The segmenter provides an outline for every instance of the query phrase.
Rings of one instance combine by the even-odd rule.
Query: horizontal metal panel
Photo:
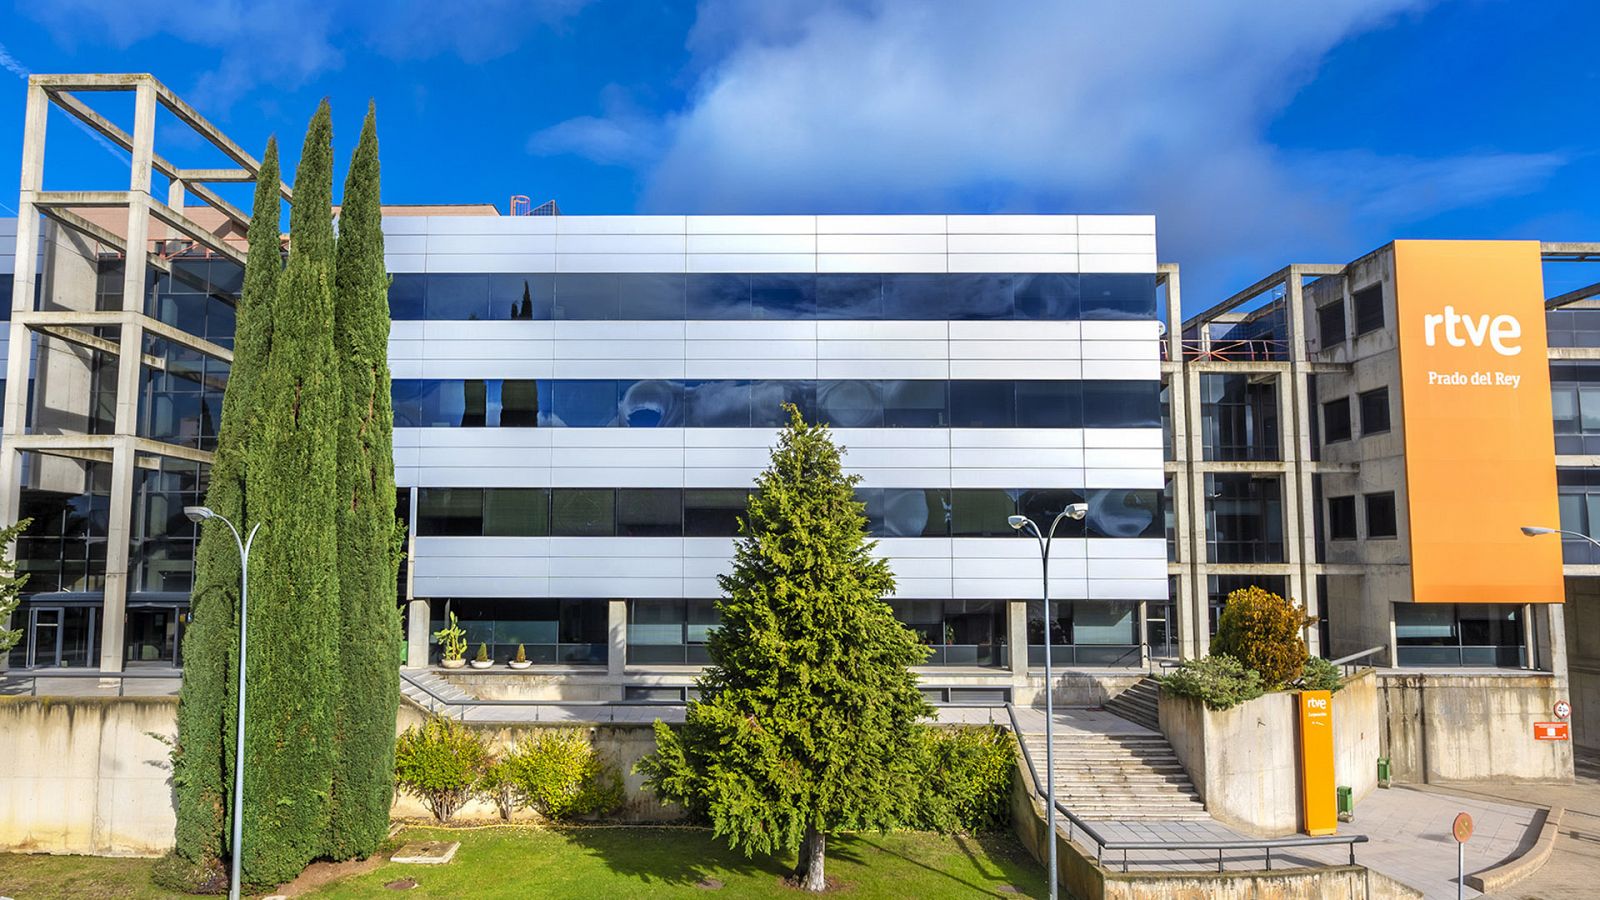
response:
[[[948,345],[950,360],[1000,360],[1011,361],[1034,360],[1063,362],[1079,359],[1081,342],[1075,339],[1067,340],[951,340]]]
[[[1089,448],[1113,448],[1117,447],[1162,448],[1164,441],[1163,431],[1159,428],[1094,428],[1082,430],[1082,445]]]
[[[386,255],[415,254],[424,254],[428,252],[428,239],[426,235],[421,233],[415,234],[390,233],[386,231],[384,238],[384,250]],[[0,244],[0,253],[9,252],[10,248]]]
[[[1138,340],[1081,340],[1082,358],[1086,360],[1133,360],[1144,361],[1157,360],[1159,356],[1159,346],[1156,341]]]
[[[818,323],[806,321],[729,321],[691,320],[685,323],[684,337],[689,340],[719,340],[756,341],[773,339],[815,341]]]
[[[1104,253],[1080,253],[1078,257],[1081,272],[1090,273],[1155,273],[1157,260],[1155,253],[1142,254],[1132,253],[1126,254]]]
[[[493,576],[469,578],[415,576],[412,589],[417,597],[459,597],[492,598],[547,597],[552,596],[548,578],[528,578]]]
[[[943,234],[946,230],[946,217],[941,215],[818,215],[816,219],[816,229],[819,235],[828,234]]]
[[[522,235],[553,234],[557,231],[558,223],[555,217],[481,215],[464,216],[428,216],[424,220],[428,234],[472,234],[495,235],[518,234]]]
[[[772,215],[768,216],[712,215],[686,216],[686,230],[689,235],[798,234],[814,235],[817,229],[817,217],[813,215]]]
[[[608,379],[620,376],[632,379],[680,379],[691,377],[689,368],[681,358],[654,360],[628,360],[606,359],[582,360],[556,360],[553,365],[554,377],[564,379]],[[792,377],[784,375],[767,377]]]
[[[817,359],[892,360],[908,359],[945,361],[953,355],[953,345],[945,340],[819,340],[813,345]]]
[[[1067,253],[1048,254],[1042,253],[1021,254],[981,253],[953,253],[948,254],[947,263],[948,271],[955,273],[1077,273],[1082,265],[1079,255]]]
[[[1074,254],[1078,252],[1078,239],[1075,233],[993,234],[965,234],[951,233],[947,239],[947,250],[952,254]],[[1018,269],[1015,271],[1030,271],[1027,269]]]
[[[681,254],[686,252],[686,238],[682,233],[674,234],[567,234],[563,233],[556,239],[555,248],[558,255],[581,254]]]
[[[947,250],[946,237],[943,233],[933,234],[819,234],[817,238],[817,253],[822,254],[904,254],[944,254]]]
[[[768,338],[741,340],[687,340],[681,348],[681,355],[687,360],[806,360],[814,363],[817,356],[816,340],[789,340]]]
[[[562,215],[554,217],[557,233],[563,235],[587,234],[686,234],[686,216],[664,215],[579,216]]]
[[[1153,358],[1146,360],[1084,360],[1081,364],[1081,377],[1086,380],[1153,380],[1159,377],[1160,369],[1159,360]]]
[[[1086,482],[1097,488],[1134,488],[1163,489],[1165,482],[1165,475],[1163,469],[1153,468],[1086,468],[1084,475]]]
[[[950,323],[943,321],[880,321],[846,320],[830,321],[824,320],[816,322],[816,337],[820,340],[879,341],[946,341],[950,335]]]
[[[1169,587],[1167,581],[1164,577],[1160,579],[1089,579],[1087,586],[1087,599],[1100,600],[1166,600],[1169,595]]]
[[[785,379],[813,379],[817,377],[817,365],[815,359],[723,360],[712,359],[692,359],[685,362],[684,377],[694,379],[741,379],[748,378]]]
[[[1125,235],[1121,234],[1084,234],[1079,239],[1079,252],[1087,254],[1156,254],[1156,242],[1154,234]]]
[[[718,233],[714,234],[693,234],[687,238],[687,249],[690,253],[713,254],[814,254],[818,248],[814,233],[783,234],[761,233]]]
[[[427,258],[427,271],[433,273],[527,273],[556,271],[559,257],[553,254],[527,253],[462,253],[458,254],[430,254]]]
[[[381,226],[386,240],[392,235],[425,235],[428,231],[428,218],[422,216],[384,215]]]
[[[441,234],[431,233],[425,237],[426,252],[436,255],[451,254],[554,254],[559,250],[554,234]]]
[[[1086,468],[1115,468],[1119,469],[1142,468],[1159,471],[1163,465],[1163,452],[1158,449],[1142,449],[1120,448],[1118,449],[1091,449],[1084,451],[1084,464]]]
[[[1082,377],[1082,364],[1076,359],[1062,360],[1027,360],[1025,367],[1014,360],[953,360],[950,364],[950,378],[960,380],[1005,380],[1018,378],[1019,372],[1031,379],[1076,380]]]
[[[681,273],[686,271],[686,257],[681,253],[564,253],[556,255],[555,271],[565,273]]]
[[[624,467],[552,467],[550,474],[551,484],[556,487],[682,487],[685,469],[679,467],[667,468]]]
[[[1079,235],[1111,234],[1138,235],[1155,233],[1155,218],[1151,215],[1078,215],[1077,220]]]
[[[691,253],[686,257],[685,270],[690,273],[716,274],[773,273],[813,273],[817,271],[815,254],[809,253],[800,254],[714,253]]]
[[[1083,334],[1083,326],[1087,324],[1076,321],[952,321],[947,324],[950,340],[1023,341],[1048,340],[1078,340]]]
[[[1084,470],[1075,468],[1014,468],[972,469],[958,468],[951,471],[951,485],[956,488],[1006,488],[1024,484],[1032,488],[1049,489],[1081,489],[1086,487]]]
[[[946,254],[942,253],[882,253],[832,254],[818,254],[816,270],[820,273],[940,273],[948,271]]]
[[[948,233],[980,235],[985,234],[1075,234],[1078,229],[1078,215],[991,214],[987,215],[950,215],[946,217]]]
[[[1144,340],[1156,345],[1161,336],[1162,324],[1152,318],[1144,320],[1094,320],[1078,323],[1081,330],[1081,336],[1085,341],[1106,340]]]
[[[955,467],[967,469],[1022,468],[1062,468],[1081,469],[1085,464],[1085,452],[1074,448],[1037,448],[1027,449],[1005,448],[986,448],[982,449],[954,449],[950,451],[950,464]]]
[[[944,380],[950,378],[950,364],[944,360],[919,359],[822,359],[817,361],[816,378],[823,379],[928,379]]]

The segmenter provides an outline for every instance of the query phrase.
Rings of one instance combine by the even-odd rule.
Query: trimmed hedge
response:
[[[1260,675],[1231,656],[1213,655],[1201,659],[1185,661],[1169,675],[1160,678],[1161,689],[1174,695],[1199,699],[1212,709],[1223,710],[1263,695],[1265,691]]]

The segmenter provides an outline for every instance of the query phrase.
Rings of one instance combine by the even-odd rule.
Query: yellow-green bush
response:
[[[409,728],[397,738],[395,760],[395,782],[400,789],[419,797],[440,822],[448,822],[455,812],[479,791],[481,778],[490,761],[489,752],[481,736],[473,729],[447,718],[435,716],[422,725]]]
[[[1300,607],[1278,595],[1256,586],[1230,592],[1219,620],[1217,632],[1210,647],[1213,653],[1234,657],[1246,667],[1258,673],[1265,686],[1275,689],[1298,678],[1308,656],[1302,630],[1311,622]]]
[[[501,775],[513,788],[518,805],[530,807],[551,820],[612,812],[622,805],[624,794],[621,773],[617,767],[596,751],[585,733],[571,729],[548,729],[538,731],[524,738],[505,756]]]

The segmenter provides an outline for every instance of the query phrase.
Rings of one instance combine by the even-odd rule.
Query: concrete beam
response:
[[[126,256],[127,252],[126,241],[120,236],[63,207],[50,206],[38,208],[41,213],[65,227],[77,232],[117,251]],[[163,272],[170,272],[170,265],[166,259],[155,253],[147,253],[147,265]]]
[[[17,435],[7,438],[7,445],[19,451],[37,452],[56,455],[69,455],[77,451],[90,451],[108,454],[114,451],[119,442],[126,442],[134,452],[145,455],[174,458],[209,464],[214,456],[209,452],[147,438],[113,434],[100,435],[70,433],[66,434],[33,434]]]
[[[1296,264],[1280,269],[1230,297],[1184,321],[1182,330],[1186,332],[1229,312],[1288,279],[1291,271],[1297,271],[1303,276],[1326,276],[1343,274],[1345,266],[1336,264]]]
[[[242,168],[200,168],[195,169],[180,169],[176,171],[175,175],[178,180],[190,183],[253,183],[256,176],[252,171]]]
[[[1555,262],[1567,261],[1572,262],[1600,261],[1600,242],[1540,242],[1541,257],[1546,261]]]
[[[1594,297],[1600,296],[1600,281],[1587,286],[1576,289],[1545,300],[1546,309],[1557,309],[1576,302]]]
[[[79,329],[54,326],[39,326],[34,329],[41,333],[87,349],[99,351],[113,356],[120,355],[120,346],[115,342],[92,335]],[[165,360],[145,353],[141,358],[144,365],[163,371],[167,369]]]

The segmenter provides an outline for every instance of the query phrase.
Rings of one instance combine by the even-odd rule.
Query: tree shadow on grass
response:
[[[647,885],[691,886],[709,877],[725,881],[732,877],[758,877],[764,874],[772,878],[774,887],[792,871],[792,865],[770,856],[746,857],[704,828],[630,826],[626,827],[577,827],[561,829],[561,833],[573,845],[600,859],[611,872]]]
[[[868,848],[882,855],[894,857],[963,887],[977,896],[1003,897],[1017,894],[1001,894],[997,888],[1004,883],[1025,892],[1024,896],[1039,896],[1043,878],[1031,858],[1017,852],[1019,848],[1002,833],[951,836],[947,839],[967,857],[981,878],[994,880],[989,883],[979,883],[935,867],[927,862],[896,849],[882,836],[874,834],[852,834],[829,840],[828,858],[864,865],[870,864],[861,850]],[[973,851],[974,844],[981,850],[981,854]]]

